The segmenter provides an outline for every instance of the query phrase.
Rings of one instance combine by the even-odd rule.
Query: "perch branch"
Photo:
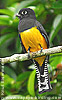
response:
[[[35,52],[31,52],[30,55],[29,59],[28,57],[28,53],[22,54],[15,54],[9,57],[1,58],[0,59],[0,63],[3,64],[12,62],[17,61],[23,61],[27,60],[38,57],[48,55],[57,53],[61,53],[62,51],[62,46],[58,46],[56,47],[45,49],[43,49],[42,52],[40,50]]]

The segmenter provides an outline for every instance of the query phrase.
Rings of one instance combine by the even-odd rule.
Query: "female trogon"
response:
[[[34,52],[40,50],[42,51],[42,49],[46,49],[49,48],[49,42],[47,34],[45,30],[41,24],[36,20],[36,18],[35,14],[33,10],[29,8],[24,8],[20,10],[17,16],[18,16],[19,20],[20,18],[18,28],[20,40],[23,48],[26,53],[27,51],[29,56],[29,51],[32,52]],[[36,70],[38,83],[39,93],[44,93],[42,92],[50,91],[52,88],[50,84],[50,80],[49,78],[47,64],[48,60],[48,56],[41,56],[43,57],[34,58],[33,60],[35,64],[35,68]]]

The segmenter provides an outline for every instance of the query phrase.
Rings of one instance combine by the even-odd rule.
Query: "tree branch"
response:
[[[47,49],[43,49],[42,52],[40,50],[35,52],[31,52],[30,55],[29,59],[28,57],[28,53],[22,54],[15,54],[9,57],[1,58],[0,59],[0,63],[3,64],[12,62],[17,61],[23,61],[27,60],[38,57],[42,56],[47,55],[58,53],[61,53],[62,51],[62,46],[57,46],[59,47],[55,47]]]

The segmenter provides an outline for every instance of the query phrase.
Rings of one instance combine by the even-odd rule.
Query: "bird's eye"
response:
[[[20,14],[24,15],[25,14],[26,16],[27,12],[28,11],[22,11],[22,13]]]

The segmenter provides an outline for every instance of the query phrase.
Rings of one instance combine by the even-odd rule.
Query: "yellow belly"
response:
[[[31,29],[27,30],[26,30],[23,32],[19,33],[21,37],[22,42],[27,52],[28,50],[28,48],[31,47],[30,50],[30,52],[34,52],[42,49],[40,48],[43,47],[41,48],[45,49],[47,48],[47,44],[44,37],[42,36],[40,32],[37,28],[38,27],[32,27]],[[46,56],[41,57],[35,58],[35,59],[40,65],[41,66],[42,65],[44,60]],[[39,46],[39,44],[40,44],[40,45]],[[41,44],[41,47],[40,46]]]

